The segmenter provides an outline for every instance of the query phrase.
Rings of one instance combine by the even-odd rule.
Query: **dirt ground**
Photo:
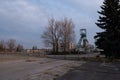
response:
[[[12,61],[17,60],[21,60],[29,58],[28,56],[24,56],[16,55],[9,55],[3,54],[5,55],[1,54],[0,55],[0,62]]]
[[[80,66],[84,63],[86,62],[75,61],[63,60],[52,59],[48,58],[42,58],[28,57],[10,56],[5,57],[5,56],[1,58],[1,55],[0,58],[0,80],[54,80],[58,77],[64,75],[66,73],[70,70],[74,69],[74,67],[76,67]],[[9,57],[8,59],[6,58]]]
[[[73,70],[66,74],[61,77],[60,77],[56,80],[120,80],[120,62],[113,62],[109,63],[97,62],[86,62],[86,63],[79,67],[74,70]]]

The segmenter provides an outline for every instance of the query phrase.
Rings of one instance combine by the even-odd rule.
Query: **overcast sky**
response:
[[[4,39],[5,40],[11,39],[16,39],[17,42],[22,44],[26,47],[24,48],[30,48],[33,46],[38,46],[38,48],[44,48],[44,46],[40,37],[44,30],[47,25],[48,18],[54,17],[56,19],[60,20],[64,18],[65,17],[72,19],[75,25],[76,39],[76,41],[78,41],[80,37],[80,32],[78,31],[82,28],[86,28],[87,30],[87,37],[89,41],[90,44],[94,44],[94,38],[93,38],[97,31],[98,33],[100,30],[95,24],[96,20],[97,21],[99,14],[96,12],[100,10],[100,6],[102,5],[103,1],[104,0],[0,0],[0,40]]]

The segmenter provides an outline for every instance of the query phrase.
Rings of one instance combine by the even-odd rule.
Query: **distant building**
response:
[[[69,51],[74,49],[75,48],[75,44],[71,42],[67,45],[66,46],[66,51]],[[61,43],[59,45],[59,50],[60,52],[64,51],[64,45],[65,44]]]
[[[73,50],[75,48],[75,44],[71,42],[69,44],[69,50]]]
[[[46,53],[50,51],[50,49],[26,49],[25,52],[30,53]]]

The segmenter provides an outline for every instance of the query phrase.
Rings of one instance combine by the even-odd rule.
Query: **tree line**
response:
[[[14,52],[18,51],[16,52],[22,52],[20,51],[24,50],[24,48],[22,44],[17,44],[16,40],[14,39],[10,39],[6,41],[4,40],[0,40],[0,52],[8,52],[6,51],[13,52],[14,50]]]
[[[70,49],[70,43],[74,43],[75,41],[74,42],[75,38],[75,34],[74,29],[75,26],[72,20],[73,19],[69,19],[65,18],[62,20],[56,20],[53,18],[52,18],[48,20],[48,24],[46,28],[41,37],[42,37],[43,41],[44,42],[46,46],[48,46],[52,47],[53,54],[54,53],[58,53],[60,50],[64,52],[68,52]]]

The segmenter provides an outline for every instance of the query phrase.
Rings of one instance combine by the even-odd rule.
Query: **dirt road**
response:
[[[74,61],[60,60],[45,58],[41,58],[39,59],[23,60],[12,61],[6,62],[0,62],[0,80],[31,80],[28,78],[32,78],[31,76],[35,75],[33,74],[38,74],[40,73],[48,70],[57,68],[59,65],[59,67],[67,64],[71,64],[75,62]],[[35,79],[30,79],[33,80],[37,80]],[[40,79],[38,78],[38,80],[42,80]]]

